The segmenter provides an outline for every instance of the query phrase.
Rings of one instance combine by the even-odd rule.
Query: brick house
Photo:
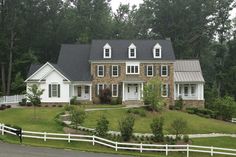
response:
[[[53,64],[48,62],[43,65],[32,64],[28,73],[28,77],[25,81],[27,84],[27,90],[30,84],[39,84],[40,88],[45,89],[45,91],[42,96],[42,102],[47,103],[68,103],[73,96],[76,96],[78,100],[88,101],[92,101],[96,99],[102,89],[109,88],[111,89],[113,98],[121,97],[123,103],[142,103],[142,94],[143,88],[146,82],[154,77],[159,77],[162,81],[162,96],[166,99],[168,104],[172,104],[181,96],[185,102],[191,105],[203,106],[204,102],[204,81],[201,70],[200,64],[198,60],[176,60],[170,39],[169,40],[94,40],[89,44],[62,44],[57,64]]]

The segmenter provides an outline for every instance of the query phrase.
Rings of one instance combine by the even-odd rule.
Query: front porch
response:
[[[187,82],[185,83],[175,83],[174,92],[174,99],[177,100],[181,97],[184,100],[204,100],[204,84],[202,83],[197,83],[191,82],[187,83]]]
[[[138,101],[142,100],[143,96],[143,83],[145,82],[141,81],[123,81],[122,84],[122,100],[123,102],[128,101]]]
[[[88,83],[77,83],[79,84],[75,84],[71,85],[70,96],[71,98],[73,97],[77,97],[77,100],[86,101],[92,101],[92,84]]]

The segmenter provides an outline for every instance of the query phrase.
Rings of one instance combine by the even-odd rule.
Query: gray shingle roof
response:
[[[27,75],[27,79],[29,77],[35,72],[42,66],[44,65],[42,64],[31,64],[29,71]]]
[[[177,82],[204,82],[204,79],[202,74],[201,67],[199,61],[200,60],[176,60],[174,64],[174,81]]]
[[[60,69],[66,74],[66,78],[68,76],[71,81],[90,81],[91,79],[89,62],[88,61],[89,59],[90,45],[76,44],[62,44],[60,52],[58,59],[58,63],[57,64]]]
[[[171,42],[170,40],[93,40],[91,46],[90,56],[90,60],[175,60],[175,57]],[[162,57],[161,59],[155,58],[153,58],[153,47],[158,43],[161,45],[162,49]],[[107,42],[111,47],[112,51],[111,58],[109,59],[104,59],[103,56],[103,47]],[[128,47],[133,43],[136,47],[136,58],[134,59],[129,59],[128,56]]]

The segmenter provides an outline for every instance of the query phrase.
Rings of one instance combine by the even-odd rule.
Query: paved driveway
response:
[[[4,143],[0,141],[0,157],[126,157],[128,156],[114,155],[98,153],[93,153],[85,152],[70,150],[57,149],[40,147],[35,147],[20,145]]]

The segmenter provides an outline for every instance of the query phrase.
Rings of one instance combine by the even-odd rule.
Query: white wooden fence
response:
[[[154,144],[132,143],[115,142],[107,139],[102,138],[92,135],[88,135],[66,134],[54,133],[40,132],[26,131],[22,131],[23,135],[21,136],[24,138],[30,138],[41,139],[45,141],[50,140],[63,140],[69,142],[74,141],[91,142],[93,145],[98,144],[111,148],[112,148],[116,151],[121,150],[129,150],[138,151],[141,153],[146,151],[147,152],[164,152],[167,157],[170,152],[186,152],[187,156],[188,157],[189,157],[190,153],[190,152],[207,153],[211,155],[212,157],[214,154],[229,155],[236,156],[236,149],[232,149],[215,147],[190,145],[167,145],[169,144],[164,145]],[[13,135],[17,135],[14,131],[18,130],[17,129],[0,124],[0,132],[2,136],[6,133]]]
[[[0,104],[5,104],[16,103],[20,103],[18,102],[22,101],[23,98],[25,98],[25,95],[14,95],[10,96],[6,96],[0,97]]]
[[[236,123],[236,118],[232,118],[232,122],[231,120],[232,123]]]

